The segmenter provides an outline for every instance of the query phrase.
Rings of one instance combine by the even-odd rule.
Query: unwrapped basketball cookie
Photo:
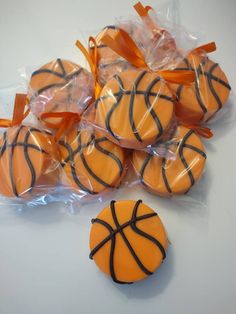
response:
[[[134,151],[132,155],[132,164],[140,179],[140,181],[148,190],[161,196],[167,196],[187,193],[200,178],[205,168],[206,154],[204,146],[200,138],[196,135],[194,131],[182,126],[179,126],[176,131],[173,142],[176,147],[176,151],[175,158],[168,159],[160,156],[143,151]]]
[[[74,127],[59,143],[59,148],[61,156],[61,162],[63,169],[62,181],[65,185],[73,188],[77,193],[82,195],[86,194],[93,195],[97,194],[109,189],[118,187],[125,173],[126,167],[126,156],[125,152],[122,148],[111,142],[104,136],[98,132],[88,128],[79,130],[79,131]]]
[[[42,113],[53,112],[68,112],[81,113],[86,109],[93,99],[94,87],[93,77],[87,70],[76,64],[70,61],[58,59],[50,62],[32,73],[28,89],[28,97],[30,101],[30,107],[33,114],[39,119]],[[58,122],[58,118],[48,118],[47,121],[52,123],[54,122]]]
[[[140,201],[136,201],[111,201],[110,206],[102,210],[96,218],[92,220],[92,225],[90,233],[90,247],[91,251],[90,256],[95,262],[101,271],[112,278],[114,282],[121,284],[129,284],[146,278],[159,268],[166,256],[167,244],[167,236],[163,225],[158,215],[149,207]]]
[[[105,85],[101,92],[100,98],[96,102],[94,107],[89,110],[85,117],[99,129],[106,134],[109,139],[121,146],[129,148],[143,148],[161,139],[167,131],[171,125],[173,117],[173,101],[172,94],[163,79],[155,73],[146,71],[125,71],[117,75]]]
[[[30,198],[39,195],[48,193],[59,181],[59,172],[60,166],[58,153],[54,139],[50,133],[31,126],[21,125],[20,126],[10,127],[4,132],[0,139],[0,171],[1,175],[0,186],[0,193],[8,197],[17,197]]]

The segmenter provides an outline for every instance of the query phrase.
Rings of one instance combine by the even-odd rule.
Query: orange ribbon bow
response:
[[[54,136],[56,143],[60,139],[62,135],[71,130],[71,129],[75,124],[80,122],[81,117],[78,113],[68,112],[46,112],[41,115],[41,119],[47,127],[56,130],[55,136]],[[59,122],[55,123],[53,123],[46,120],[49,118],[60,118]]]
[[[0,119],[0,127],[4,128],[16,126],[21,124],[24,119],[26,118],[30,111],[28,108],[25,112],[25,108],[28,103],[29,103],[28,100],[27,95],[23,94],[16,94],[15,99],[13,115],[12,120],[8,119]]]
[[[142,53],[128,33],[122,29],[119,29],[114,39],[110,36],[106,34],[102,37],[101,41],[108,46],[114,51],[125,59],[131,64],[138,68],[145,68],[150,70],[148,66]],[[193,82],[195,78],[195,72],[188,70],[161,70],[156,72],[157,74],[161,76],[167,81],[172,83],[181,84],[188,84]]]

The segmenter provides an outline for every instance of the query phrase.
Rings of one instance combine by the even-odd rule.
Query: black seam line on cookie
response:
[[[185,59],[183,60],[187,67],[187,69],[194,71],[194,69],[191,65],[188,59],[187,58],[183,58]]]
[[[149,162],[153,157],[153,155],[149,154],[148,154],[144,161],[140,170],[141,183],[142,182],[146,183],[144,181],[144,173],[147,166]]]
[[[28,146],[26,147],[31,148],[40,152],[48,155],[48,151],[47,153],[43,148],[42,150],[39,146],[32,144],[29,143],[27,144],[23,142],[16,142],[18,143],[11,144],[7,144],[6,147],[8,148],[13,146],[16,147],[23,147]]]
[[[199,82],[198,73],[201,68],[205,63],[201,63],[203,64],[199,64],[197,71],[197,73],[195,79],[195,84],[194,82],[196,97],[198,102],[204,114],[207,113],[207,109],[202,99],[200,91]]]
[[[113,186],[109,184],[96,175],[92,169],[91,169],[86,160],[83,153],[82,149],[81,149],[79,154],[82,162],[85,168],[92,177],[98,182],[102,185],[107,188],[113,188]],[[81,138],[80,134],[79,133],[78,140],[79,146],[82,147]],[[92,135],[91,138],[91,140],[94,140],[94,135]]]
[[[152,88],[159,82],[160,82],[160,77],[157,77],[150,83],[145,94],[145,104],[148,110],[148,111],[151,115],[157,127],[158,131],[158,136],[157,134],[156,139],[158,139],[163,133],[163,128],[161,123],[158,117],[152,107],[152,105],[149,98]]]
[[[92,195],[96,195],[98,193],[96,192],[91,190],[84,186],[80,181],[76,173],[75,167],[71,164],[70,165],[71,171],[74,181],[81,190],[88,193]]]
[[[121,90],[124,90],[124,86],[122,81],[118,75],[115,75],[114,78],[116,79],[119,86],[120,93],[118,97],[116,98],[116,102],[113,104],[111,108],[107,114],[105,121],[106,128],[108,131],[112,136],[112,137],[118,141],[119,141],[119,139],[114,133],[112,130],[110,123],[112,115],[117,107],[118,107],[121,100],[123,96],[123,91]]]
[[[130,252],[140,269],[147,275],[151,275],[153,273],[147,269],[143,264],[139,258],[136,254],[132,246],[126,236],[123,230],[124,229],[120,229],[120,234],[122,238]],[[117,218],[115,210],[115,201],[111,201],[110,206],[111,211],[114,222],[116,226],[117,229],[118,227],[119,229],[120,225]]]
[[[200,149],[196,147],[189,144],[184,144],[183,147],[188,148],[198,153],[204,158],[206,159],[207,157],[206,153]]]
[[[64,83],[57,83],[53,84],[50,84],[38,90],[37,89],[37,93],[38,95],[42,93],[51,88],[58,87],[62,87],[66,84]],[[34,96],[31,98],[31,101],[34,97]]]
[[[0,149],[0,157],[3,155],[6,149],[7,145],[7,133],[6,130],[3,134],[3,144]]]
[[[35,170],[32,163],[28,153],[28,142],[29,138],[31,135],[32,134],[30,130],[28,130],[25,136],[24,143],[25,143],[24,148],[24,155],[29,168],[31,173],[31,183],[30,187],[29,192],[31,192],[33,187],[34,187],[36,180],[36,175]]]
[[[10,150],[9,163],[10,180],[11,182],[13,192],[16,197],[18,197],[19,196],[17,190],[17,188],[14,181],[13,164],[14,147],[14,145],[13,145]],[[15,138],[13,139],[12,144],[16,143],[18,139],[19,135],[21,131],[24,127],[25,126],[20,126],[17,131],[16,134]],[[7,140],[6,141],[7,143]]]
[[[80,68],[80,69],[72,73],[68,74],[65,76],[65,80],[68,81],[80,75],[80,74],[83,70],[83,68]]]
[[[180,101],[181,93],[183,89],[183,85],[179,85],[176,91],[176,97],[178,101]]]
[[[64,77],[64,75],[55,71],[48,69],[39,69],[35,71],[34,71],[31,76],[32,77],[37,76],[35,75],[43,74],[48,73],[46,74],[51,74],[58,77],[63,79]]]
[[[111,245],[110,249],[109,262],[109,266],[110,274],[114,282],[121,284],[130,284],[133,282],[127,282],[119,281],[116,276],[114,266],[114,262],[115,244],[116,240],[115,236],[112,236],[112,235],[114,232],[113,228],[106,222],[97,218],[96,221],[98,223],[105,227],[109,232],[110,234]],[[93,219],[92,224],[94,221]]]
[[[95,140],[92,138],[91,137],[90,141],[85,144],[81,144],[79,143],[77,148],[73,151],[70,145],[67,143],[63,141],[59,141],[59,144],[65,147],[68,151],[68,156],[63,162],[63,163],[67,163],[69,161],[74,161],[74,158],[76,154],[80,153],[81,149],[86,148]]]
[[[209,77],[210,77],[211,80],[213,80],[227,88],[227,89],[231,90],[231,87],[228,83],[216,76],[211,73],[204,71],[201,70],[203,69],[199,70],[199,74]]]
[[[162,165],[161,167],[163,180],[167,190],[171,195],[172,191],[167,178],[166,174],[166,170],[165,168],[166,164],[166,160],[164,157],[162,160]]]
[[[64,167],[65,166],[67,162],[71,161],[72,163],[73,159],[72,157],[73,151],[70,145],[67,143],[63,141],[59,141],[59,145],[63,146],[67,151],[68,153],[68,157],[64,159],[61,163],[62,167]]]
[[[120,226],[120,227],[114,230],[112,234],[106,237],[92,250],[91,251],[89,257],[91,259],[93,259],[93,257],[99,250],[100,249],[113,237],[123,229],[129,226],[130,226],[131,223],[134,222],[134,221],[130,220],[132,221],[127,221],[127,222],[121,225]],[[151,214],[147,214],[140,216],[138,216],[135,220],[135,222],[138,221],[143,221],[141,220],[147,219],[152,217],[157,216],[157,213],[149,213]],[[92,223],[99,223],[101,220],[97,218],[96,218],[92,220]]]
[[[141,81],[147,72],[148,71],[143,71],[136,79],[132,87],[130,96],[129,107],[129,120],[132,131],[137,140],[142,143],[142,139],[141,136],[140,136],[135,124],[133,112],[134,106],[134,104],[136,92]]]
[[[97,150],[113,159],[116,162],[119,169],[119,176],[121,177],[122,174],[124,169],[123,168],[122,162],[121,161],[116,155],[100,146],[99,144],[95,142],[95,146]]]
[[[96,175],[90,167],[87,162],[85,158],[83,153],[81,151],[80,153],[80,157],[85,168],[88,172],[96,181],[102,185],[107,188],[113,188],[113,186],[109,184]]]
[[[218,110],[220,110],[223,106],[223,104],[221,100],[215,90],[212,83],[211,78],[207,75],[208,84],[211,92],[215,99],[218,105]],[[212,74],[214,70],[218,67],[218,64],[216,63],[214,64],[213,64],[209,71],[209,74]]]
[[[63,73],[63,77],[65,77],[67,73],[66,72],[63,64],[61,59],[59,57],[56,61],[61,69],[62,73]]]
[[[122,66],[122,64],[126,64],[126,61],[118,59],[119,60],[112,61],[114,62],[100,64],[99,67],[99,69],[109,68],[110,67],[121,64]]]
[[[194,185],[195,181],[193,174],[191,170],[184,157],[183,152],[184,146],[187,140],[194,132],[195,131],[191,130],[187,133],[186,133],[181,142],[179,149],[179,155],[182,163],[186,169],[188,175],[190,180],[190,187]]]
[[[159,249],[161,251],[163,260],[167,257],[166,256],[165,250],[161,243],[155,238],[150,235],[137,227],[136,224],[136,220],[135,220],[137,217],[138,208],[140,204],[141,202],[142,204],[142,200],[138,200],[140,201],[137,201],[134,207],[134,208],[131,220],[133,221],[130,225],[133,231],[140,235],[141,236],[149,240],[156,245]]]

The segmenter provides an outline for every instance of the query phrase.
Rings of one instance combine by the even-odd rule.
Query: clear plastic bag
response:
[[[28,86],[28,97],[30,101],[29,105],[32,113],[39,119],[43,113],[54,112],[70,112],[80,114],[86,109],[93,100],[94,92],[94,82],[92,74],[85,69],[71,61],[66,60],[56,59],[34,71],[31,75]],[[54,123],[60,122],[60,118],[48,118],[43,121],[53,124]]]
[[[200,179],[205,169],[206,153],[203,142],[201,140],[194,131],[183,126],[178,126],[171,142],[173,147],[172,149],[175,153],[174,158],[165,157],[153,153],[153,151],[147,152],[139,150],[133,151],[131,158],[133,166],[139,178],[139,182],[149,191],[155,194],[165,197],[176,195],[186,194]]]
[[[21,123],[29,112],[25,110],[27,98],[25,94],[17,94],[16,96],[12,120],[4,119],[0,119],[1,127],[6,129],[2,133],[0,139],[0,169],[1,173],[0,190],[0,194],[4,197],[12,199],[12,201],[20,204],[22,201],[26,202],[51,192],[59,183],[60,173],[61,167],[59,161],[59,156],[54,138],[51,132],[29,123]]]
[[[75,198],[80,199],[84,198],[88,199],[97,198],[119,187],[121,182],[125,175],[127,170],[127,156],[128,152],[112,142],[110,142],[107,138],[97,131],[86,125],[81,124],[79,127],[72,128],[59,142],[59,150],[61,158],[62,169],[62,174],[61,183],[67,188],[72,189],[72,192]]]
[[[227,102],[231,88],[225,74],[218,64],[210,59],[206,53],[216,50],[214,42],[208,44],[197,48],[190,52],[176,67],[177,70],[192,70],[195,74],[195,79],[193,83],[187,86],[172,84],[169,85],[175,94],[176,100],[176,113],[182,121],[200,124],[208,121],[218,114]]]
[[[145,57],[145,61],[151,70],[156,71],[162,69],[174,69],[177,64],[182,60],[182,56],[185,55],[196,46],[197,38],[175,23],[178,15],[175,5],[175,1],[171,1],[163,8],[160,4],[156,11],[149,7],[143,7],[140,2],[135,5],[138,15],[130,17],[122,17],[116,20],[115,25],[109,25],[103,28],[95,37],[95,41],[89,47],[90,53],[94,53],[96,43],[98,62],[98,78],[101,85],[103,86],[115,75],[121,72],[134,69],[135,65],[126,60],[121,54],[114,50],[103,40],[105,36],[109,36],[115,40],[119,37],[119,31],[124,30],[132,39]],[[124,41],[124,46],[128,43]],[[175,14],[175,19],[172,18]]]

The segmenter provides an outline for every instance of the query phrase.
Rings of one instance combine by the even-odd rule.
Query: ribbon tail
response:
[[[210,53],[216,51],[217,48],[215,42],[211,42],[209,43],[208,43],[204,45],[198,47],[193,50],[192,52],[197,53],[205,52],[206,53]]]

